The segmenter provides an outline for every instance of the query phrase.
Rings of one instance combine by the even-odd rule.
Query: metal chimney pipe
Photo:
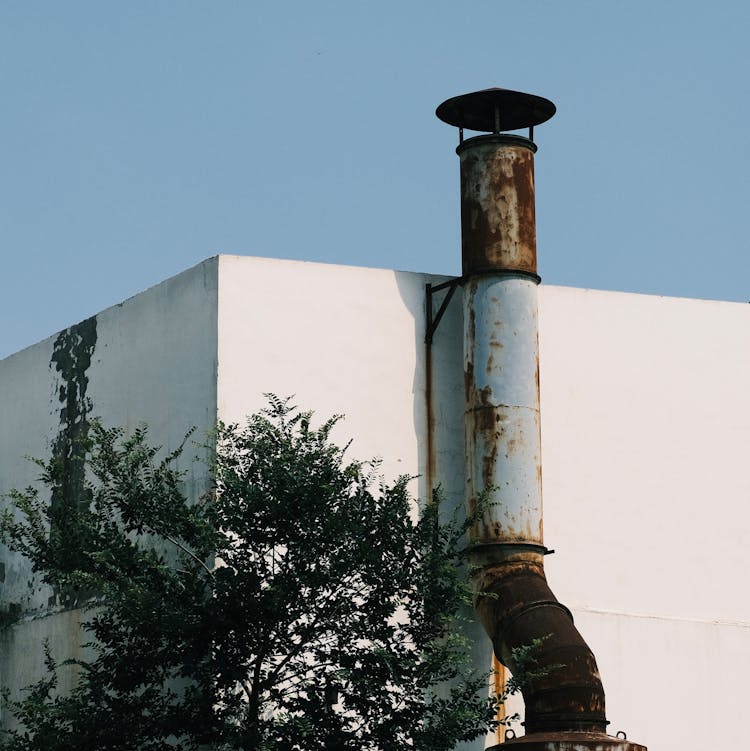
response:
[[[493,643],[496,657],[513,671],[513,649],[541,640],[535,659],[546,674],[523,689],[526,736],[503,745],[521,744],[530,751],[555,749],[645,751],[644,747],[606,735],[605,698],[594,655],[574,626],[571,612],[557,600],[547,585],[542,557],[548,552],[543,543],[539,391],[536,236],[535,217],[533,127],[553,117],[556,106],[542,97],[496,88],[455,97],[438,106],[437,117],[460,128],[461,195],[467,503],[471,513],[480,512],[471,535],[469,554],[475,586],[475,611]],[[463,140],[463,128],[490,133]],[[529,127],[529,138],[503,132]]]

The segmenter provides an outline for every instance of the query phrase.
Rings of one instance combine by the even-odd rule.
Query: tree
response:
[[[186,499],[176,465],[182,450],[161,458],[142,427],[131,435],[93,423],[83,448],[87,469],[82,502],[51,508],[48,495],[32,488],[10,494],[16,512],[3,515],[4,540],[30,558],[35,572],[54,589],[87,604],[86,637],[95,647],[94,658],[76,663],[79,684],[68,696],[56,693],[59,664],[47,654],[48,674],[21,697],[5,697],[21,724],[1,746],[14,751],[77,749],[81,751],[227,750],[262,751],[393,751],[408,748],[439,751],[492,730],[498,699],[486,697],[486,676],[471,672],[466,643],[457,630],[469,591],[457,562],[468,524],[441,521],[437,495],[414,522],[406,476],[389,485],[378,481],[376,464],[349,461],[329,437],[338,417],[314,430],[310,414],[272,396],[268,408],[240,426],[218,426],[211,489],[195,504]],[[40,463],[42,485],[51,494],[65,480],[58,461]]]

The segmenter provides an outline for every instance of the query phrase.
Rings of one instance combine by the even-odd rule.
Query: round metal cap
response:
[[[492,132],[520,129],[535,126],[548,120],[557,112],[554,103],[545,98],[526,93],[499,88],[491,88],[453,97],[440,104],[436,110],[437,117],[448,124],[475,131]]]

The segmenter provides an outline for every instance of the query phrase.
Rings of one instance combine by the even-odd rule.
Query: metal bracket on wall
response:
[[[425,284],[426,294],[426,324],[425,343],[431,345],[434,334],[437,327],[446,310],[449,303],[456,289],[461,283],[463,279],[461,276],[437,285],[433,285],[429,283]],[[448,290],[436,314],[433,316],[433,294],[445,289]]]

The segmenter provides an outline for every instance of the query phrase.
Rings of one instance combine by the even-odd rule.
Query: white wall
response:
[[[421,499],[428,497],[430,484],[425,389],[425,283],[440,283],[444,278],[412,273],[221,255],[219,270],[219,327],[218,412],[221,420],[235,423],[266,405],[263,393],[271,391],[282,397],[293,395],[299,407],[315,410],[321,422],[334,414],[346,414],[334,438],[340,445],[352,438],[351,458],[382,458],[382,473],[389,481],[401,474],[419,475],[411,485],[412,495]],[[448,471],[435,471],[434,483],[443,484],[449,504],[463,504],[463,389],[460,318],[450,314],[440,326],[440,340],[450,346],[433,347],[434,466]],[[477,658],[482,670],[489,670],[491,648],[477,627],[470,630],[477,640]],[[461,746],[465,751],[484,748],[483,741]]]
[[[54,338],[51,338],[0,361],[0,493],[5,493],[14,488],[22,489],[33,483],[39,473],[38,468],[29,461],[27,457],[48,457],[53,429],[59,426],[59,406],[56,390],[53,386],[53,373],[50,369]],[[29,589],[30,580],[28,567],[20,556],[0,546],[2,553],[2,603],[5,608],[11,602],[19,602],[25,608],[32,593]],[[2,679],[2,653],[0,653],[0,679]]]
[[[746,579],[750,570],[750,474],[747,470],[750,437],[750,305],[550,287],[542,287],[540,309],[541,392],[545,541],[558,552],[547,559],[548,578],[557,596],[573,608],[582,631],[593,646],[603,676],[611,725],[655,750],[713,746],[740,748],[741,718],[750,668],[750,597]]]
[[[545,543],[556,551],[546,562],[551,587],[573,609],[579,627],[596,653],[607,694],[609,726],[658,751],[712,744],[738,748],[745,675],[750,671],[750,600],[744,579],[750,568],[747,449],[750,445],[750,306],[541,286],[540,291],[540,352]],[[294,396],[299,406],[315,409],[322,420],[334,413],[346,414],[336,439],[354,438],[351,457],[382,456],[384,475],[419,474],[412,490],[424,499],[431,483],[442,485],[449,504],[463,504],[463,389],[460,292],[436,332],[431,352],[431,444],[428,440],[427,363],[424,343],[424,283],[443,279],[417,274],[222,255],[97,316],[97,342],[87,376],[93,410],[108,423],[132,427],[145,418],[155,439],[172,448],[191,424],[205,431],[216,417],[235,422],[264,405],[263,391]],[[59,374],[50,367],[54,338],[0,362],[0,481],[4,488],[26,484],[34,474],[19,456],[45,454],[60,427]],[[5,555],[5,603],[22,593],[26,576],[17,559]],[[477,662],[483,666],[489,661],[488,641],[477,632]],[[0,678],[8,680],[8,631],[0,655]],[[17,651],[12,653],[14,673],[20,674]]]
[[[178,447],[188,430],[196,428],[186,447],[183,462],[188,472],[187,480],[190,494],[200,493],[205,487],[204,464],[190,461],[201,449],[216,420],[218,257],[214,257],[98,315],[100,333],[96,360],[91,367],[90,384],[94,402],[92,413],[101,416],[105,424],[122,426],[130,430],[142,422],[147,423],[151,441],[169,451]]]
[[[321,421],[335,414],[345,414],[345,420],[337,429],[336,440],[354,439],[350,455],[361,459],[381,457],[383,473],[389,477],[422,472],[425,459],[420,453],[419,436],[424,432],[425,416],[421,333],[423,326],[423,293],[425,276],[381,270],[221,255],[219,270],[218,415],[224,422],[238,422],[267,404],[263,394],[270,391],[281,397],[292,396],[299,407],[315,410]]]
[[[612,729],[658,750],[738,738],[731,723],[685,721],[697,706],[705,717],[739,713],[744,675],[750,667],[750,606],[742,576],[750,570],[748,494],[750,479],[743,462],[750,437],[750,306],[541,286],[540,291],[540,350],[545,543],[558,552],[546,559],[549,580],[558,597],[573,609],[580,628],[594,648],[603,677]],[[220,263],[219,342],[219,415],[233,421],[263,405],[262,391],[296,395],[299,405],[316,408],[322,418],[334,412],[347,413],[341,437],[355,436],[354,456],[383,456],[386,475],[415,471],[423,475],[413,490],[425,498],[430,464],[450,503],[463,502],[463,385],[459,293],[436,332],[432,351],[433,463],[428,462],[424,332],[424,282],[443,280],[425,275],[223,256]],[[477,660],[488,661],[487,641],[478,634]]]
[[[149,425],[151,441],[169,450],[176,448],[193,425],[200,442],[216,420],[216,327],[218,259],[213,258],[197,266],[40,343],[0,361],[0,494],[34,483],[40,470],[23,457],[48,458],[55,442],[71,422],[99,416],[106,425],[120,425],[130,430],[143,421]],[[42,666],[42,643],[48,637],[59,658],[75,655],[78,645],[74,637],[81,612],[50,600],[51,591],[33,580],[28,562],[1,546],[0,561],[4,564],[0,608],[20,607],[27,617],[0,635],[0,683],[14,691],[34,680]],[[197,493],[205,486],[205,467],[190,460],[200,449],[188,444],[184,462],[190,492]],[[73,365],[75,387],[83,392],[78,404],[81,413],[70,417],[63,412],[70,406],[60,398],[71,388],[67,371],[58,368],[58,361],[66,357]]]

